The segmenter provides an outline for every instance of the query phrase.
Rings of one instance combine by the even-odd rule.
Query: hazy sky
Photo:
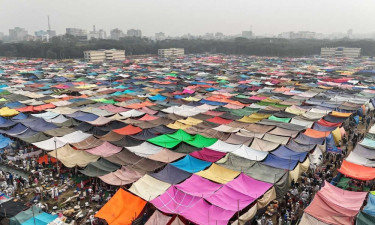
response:
[[[168,35],[180,35],[188,33],[195,34],[203,34],[207,32],[222,32],[226,34],[239,34],[243,30],[248,30],[251,25],[255,34],[277,34],[281,32],[304,30],[326,33],[345,32],[351,27],[355,33],[369,33],[375,31],[375,0],[47,0],[0,0],[0,32],[8,33],[8,29],[17,26],[25,28],[31,33],[37,30],[47,30],[47,15],[50,15],[52,29],[59,34],[65,33],[65,27],[74,27],[92,30],[93,24],[98,29],[102,28],[109,34],[110,29],[119,28],[125,31],[131,28],[141,29],[144,35],[150,36],[157,32],[164,32]]]

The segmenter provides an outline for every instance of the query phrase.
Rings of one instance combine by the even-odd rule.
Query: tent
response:
[[[36,216],[33,216],[35,217],[29,219],[20,225],[47,225],[58,217],[58,215],[53,215],[43,212]]]
[[[370,180],[375,179],[375,168],[368,167],[352,163],[346,160],[343,160],[343,161],[340,168],[337,171],[349,177],[360,180]]]
[[[174,162],[170,164],[182,170],[192,173],[199,172],[199,171],[203,170],[211,165],[211,164],[212,163],[201,160],[195,158],[189,155],[188,155],[183,158],[175,162]]]
[[[314,217],[320,221],[330,224],[353,224],[355,217],[359,211],[368,192],[354,192],[343,190],[332,185],[325,181],[324,186],[315,196],[313,200],[309,206],[305,209],[305,213],[306,213]]]
[[[120,188],[110,200],[95,214],[95,217],[105,219],[108,225],[118,225],[131,224],[133,220],[137,218],[140,214],[145,206],[147,202],[136,196]]]

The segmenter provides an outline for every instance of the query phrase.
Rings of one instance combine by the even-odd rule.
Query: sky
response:
[[[240,34],[244,30],[250,30],[250,26],[256,35],[273,34],[291,31],[311,31],[326,34],[340,32],[346,33],[348,29],[353,29],[353,33],[373,33],[375,29],[374,11],[375,7],[375,0],[0,0],[0,31],[7,35],[9,29],[16,26],[26,28],[32,35],[34,31],[47,29],[47,15],[50,16],[52,30],[56,30],[58,34],[64,34],[66,26],[91,30],[94,24],[97,29],[105,29],[108,35],[111,29],[118,28],[124,31],[134,28],[142,30],[143,35],[152,36],[157,32],[163,32],[167,35],[178,36],[189,33],[195,35],[200,35],[210,32],[221,32],[228,35]]]

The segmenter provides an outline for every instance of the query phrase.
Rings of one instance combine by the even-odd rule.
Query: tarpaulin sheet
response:
[[[98,139],[93,136],[91,136],[79,142],[73,143],[72,144],[75,148],[80,149],[82,150],[95,148],[103,144],[104,142],[102,140]]]
[[[185,154],[180,153],[163,148],[163,149],[155,154],[147,156],[147,158],[157,161],[161,162],[168,163],[175,161],[185,156]]]
[[[165,182],[163,182],[150,176],[146,174],[144,176],[134,183],[132,185],[129,189],[129,191],[147,201],[149,201],[164,193],[171,185]]]
[[[315,196],[313,200],[309,206],[305,210],[305,212],[323,222],[330,224],[338,224],[342,225],[347,224],[353,224],[355,218],[365,199],[367,192],[355,192],[343,190],[332,185],[325,181],[324,186]]]
[[[113,163],[103,158],[102,158],[97,161],[93,162],[91,162],[82,170],[79,171],[89,177],[97,177],[102,176],[115,171],[120,168],[120,165],[116,164]]]
[[[367,203],[363,210],[363,212],[369,215],[374,216],[375,216],[375,194],[374,196],[371,192],[368,196],[367,201]]]
[[[176,146],[181,143],[181,140],[176,139],[171,137],[166,134],[165,135],[161,135],[147,140],[147,141],[156,145],[158,145],[167,148],[172,148]]]
[[[42,211],[39,207],[35,206],[32,206],[32,208],[30,208],[17,214],[17,215],[9,219],[9,225],[21,225],[21,224],[34,216],[36,216],[43,212]]]
[[[11,136],[15,136],[20,134],[24,132],[28,129],[29,129],[29,128],[25,126],[20,123],[17,123],[16,125],[8,130],[3,132],[3,133],[7,134]]]
[[[226,153],[220,152],[207,148],[203,148],[202,150],[198,151],[197,151],[190,153],[190,155],[198,159],[200,159],[209,162],[215,162],[217,161],[226,155]]]
[[[223,186],[224,185],[220,184],[210,181],[199,176],[194,174],[192,174],[189,178],[182,182],[182,183],[175,185],[175,187],[184,192],[190,195],[196,196],[199,197],[208,197],[212,195],[215,192]],[[199,184],[201,185],[196,185]]]
[[[297,165],[299,161],[298,160],[288,159],[284,159],[272,154],[269,154],[266,158],[262,163],[269,166],[281,169],[293,170]]]
[[[232,133],[229,138],[224,141],[231,144],[238,144],[242,145],[242,144],[246,146],[249,146],[250,144],[253,140],[253,138],[251,137],[246,136],[242,136],[243,133],[240,134],[242,135]],[[248,131],[244,130],[242,131],[246,131],[246,132]]]
[[[359,155],[364,157],[368,159],[375,159],[375,149],[367,148],[359,144],[357,144],[353,150],[353,152],[357,153]]]
[[[290,118],[283,118],[277,117],[273,115],[271,116],[267,119],[276,121],[281,122],[287,123],[292,119]]]
[[[280,144],[264,140],[263,140],[256,138],[255,137],[250,147],[251,148],[255,150],[261,151],[268,152],[275,150]]]
[[[241,145],[240,148],[238,148],[234,151],[232,153],[239,156],[250,160],[261,161],[267,157],[268,153],[269,152],[263,151],[259,151],[251,148],[244,145]]]
[[[156,154],[162,150],[163,148],[156,145],[150,144],[152,143],[145,142],[140,145],[131,147],[126,147],[128,150],[142,157],[148,157],[148,156]]]
[[[188,155],[183,158],[171,164],[172,165],[178,168],[191,173],[195,173],[200,171],[203,170],[211,165],[211,164],[212,163],[201,160],[195,158],[189,155]]]
[[[301,133],[296,137],[298,138],[292,139],[296,142],[300,144],[307,145],[324,144],[322,143],[326,140],[325,139],[324,137],[320,138],[316,138],[310,137],[302,133]]]
[[[91,162],[93,162],[97,161],[99,157],[83,151],[79,150],[75,150],[68,144],[64,146],[48,153],[51,156],[57,159],[62,162],[65,166],[71,168],[75,166],[84,167]]]
[[[211,205],[204,200],[200,199],[189,210],[184,211],[181,215],[187,219],[197,224],[208,225],[226,225],[231,217],[235,214],[235,211],[226,210],[216,206],[212,205]]]
[[[158,210],[155,210],[153,214],[151,216],[147,221],[145,224],[146,225],[157,225],[168,224],[168,222],[173,218],[170,216],[165,215]]]
[[[181,170],[169,164],[168,163],[166,167],[165,167],[160,171],[156,173],[154,173],[148,174],[151,176],[161,181],[171,184],[177,184],[185,180],[191,176],[191,173]]]
[[[290,138],[291,137],[289,137],[274,135],[268,133],[264,135],[263,140],[276,143],[278,144],[282,144],[284,145],[288,143]]]
[[[108,225],[130,225],[135,218],[139,216],[145,206],[147,202],[136,196],[120,188],[112,198],[95,214],[95,217],[105,219]]]
[[[184,213],[185,211],[189,211],[201,198],[196,196],[190,195],[180,190],[174,186],[171,186],[165,193],[154,199],[151,202],[157,209],[165,213],[170,214],[176,214],[180,215]]]
[[[360,165],[343,160],[341,167],[337,170],[341,173],[349,177],[360,180],[370,180],[375,179],[375,168],[368,167]]]
[[[307,153],[308,152],[297,152],[293,151],[285,146],[281,146],[274,151],[272,151],[272,154],[284,159],[288,159],[297,160],[301,162],[302,162],[306,159]]]
[[[314,138],[323,138],[328,136],[331,132],[332,131],[320,131],[308,128],[307,128],[304,133],[307,136]]]
[[[0,217],[1,218],[10,218],[15,216],[19,213],[23,211],[28,208],[23,201],[13,201],[16,199],[11,199],[11,200],[4,202],[1,204]]]
[[[113,145],[108,142],[104,142],[104,143],[97,147],[85,150],[85,151],[94,155],[96,155],[102,157],[107,157],[117,153],[121,151],[122,149],[122,147],[120,147]]]
[[[218,165],[214,163],[210,166],[210,167],[197,173],[196,174],[207,179],[211,180],[215,182],[224,184],[232,180],[240,174],[240,172],[229,169]]]
[[[238,145],[230,144],[220,140],[218,140],[213,144],[209,146],[206,146],[210,149],[221,152],[230,152],[235,151],[235,150],[240,148],[241,146],[242,145]]]
[[[124,135],[133,135],[138,133],[142,131],[142,129],[138,127],[136,127],[132,125],[128,125],[128,126],[118,129],[114,129],[113,131],[119,134]]]
[[[24,225],[46,225],[53,221],[54,220],[59,216],[57,215],[52,215],[44,212],[40,213],[40,214],[29,219],[23,223],[21,224]]]
[[[367,214],[368,213],[363,212],[359,212],[359,213],[356,218],[356,225],[364,225],[375,224],[375,216]]]
[[[5,128],[10,127],[16,124],[17,123],[11,120],[7,119],[6,119],[2,117],[0,117],[0,128]]]
[[[217,140],[216,138],[210,138],[200,135],[201,134],[196,134],[193,138],[192,140],[186,140],[185,142],[193,146],[198,148],[202,148],[210,146],[214,144]]]
[[[293,137],[293,138],[297,136],[299,132],[299,131],[285,129],[278,127],[276,127],[276,128],[268,132],[268,134],[270,134],[282,136]]]
[[[132,183],[136,181],[146,174],[141,171],[142,170],[137,170],[129,166],[127,167],[123,166],[122,168],[108,174],[99,177],[102,181],[106,183],[111,185],[120,186]]]

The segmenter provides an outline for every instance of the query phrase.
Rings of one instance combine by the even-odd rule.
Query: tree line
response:
[[[348,39],[332,40],[300,39],[296,39],[290,40],[286,39],[266,38],[251,39],[237,38],[226,40],[183,39],[169,39],[161,41],[156,41],[146,38],[133,38],[129,37],[118,40],[98,40],[94,39],[83,43],[73,36],[63,35],[65,36],[53,37],[49,42],[35,41],[28,41],[16,43],[6,43],[0,42],[0,56],[13,57],[47,58],[56,59],[83,58],[83,51],[87,50],[106,49],[125,49],[127,55],[157,54],[158,49],[167,48],[184,48],[186,54],[215,53],[242,55],[273,56],[284,57],[299,57],[316,55],[320,54],[321,47],[355,47],[362,48],[362,55],[367,56],[375,56],[375,40],[352,40]]]

